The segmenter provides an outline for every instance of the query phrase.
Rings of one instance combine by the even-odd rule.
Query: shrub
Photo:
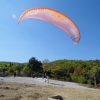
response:
[[[71,75],[71,78],[73,82],[77,82],[78,81],[77,76],[73,75]]]
[[[93,85],[94,84],[93,80],[89,80],[91,79],[87,80],[88,84]]]
[[[78,83],[81,83],[86,84],[87,82],[88,81],[84,78],[86,77],[80,76],[78,76]]]

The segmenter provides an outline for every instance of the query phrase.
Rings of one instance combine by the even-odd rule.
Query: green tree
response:
[[[13,68],[15,71],[18,71],[18,74],[19,76],[23,68],[23,64],[19,64],[21,63],[14,65]]]
[[[91,77],[94,81],[94,85],[98,84],[100,81],[100,68],[98,66],[97,64],[97,66],[93,66],[91,70],[90,69],[89,73]]]
[[[69,80],[67,81],[71,80],[71,78],[67,68],[63,67],[61,68],[55,69],[53,72],[53,76],[58,79],[67,80]]]
[[[34,57],[31,58],[31,60],[30,58],[27,66],[29,67],[31,73],[34,72],[39,72],[43,70],[41,66],[42,66],[42,63],[39,61]]]

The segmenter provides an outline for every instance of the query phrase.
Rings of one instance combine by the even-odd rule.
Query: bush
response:
[[[84,78],[86,77],[80,76],[71,75],[71,78],[73,82],[76,82],[86,84],[88,83],[86,79]]]
[[[88,84],[87,83],[87,79],[86,81],[85,77],[81,76],[78,76],[78,83]]]
[[[91,79],[87,80],[88,84],[93,85],[94,84],[93,80],[89,80]]]
[[[67,81],[71,82],[72,81],[71,77],[67,77],[69,78],[66,78],[66,82]]]
[[[71,78],[73,82],[78,82],[77,76],[73,75],[71,75]]]
[[[13,71],[14,71],[12,67],[11,66],[8,70],[8,72],[13,73]]]

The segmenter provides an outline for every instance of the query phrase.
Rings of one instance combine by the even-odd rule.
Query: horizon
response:
[[[72,61],[70,60],[75,61],[97,61],[95,59],[93,60],[84,60],[78,59],[80,60],[72,59],[57,59],[59,60],[50,61],[48,62],[53,62],[61,60],[65,60]],[[5,63],[28,63],[28,61],[26,62],[18,62],[14,61],[16,62],[10,61],[0,61],[0,63],[4,62]],[[42,64],[45,59],[42,61],[41,61],[37,59],[35,59],[41,62],[42,62]],[[99,59],[98,61],[100,61]],[[48,60],[48,59],[47,58],[47,60]]]

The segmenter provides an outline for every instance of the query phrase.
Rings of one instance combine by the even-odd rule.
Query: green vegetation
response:
[[[6,62],[0,62],[0,75],[2,75],[2,71],[4,67],[8,73],[6,74],[8,75],[12,75],[14,70],[15,71],[17,72],[17,75],[22,76],[31,76],[31,74],[35,74],[37,76],[42,76],[42,74],[43,70],[47,70],[50,69],[52,73],[51,76],[51,78],[61,80],[73,82],[76,82],[86,84],[90,84],[95,85],[100,83],[100,61],[92,60],[85,61],[81,60],[65,60],[67,59],[62,60],[58,60],[50,62],[49,60],[45,59],[43,62],[39,61],[34,57],[33,57],[29,59],[28,63],[22,63]]]
[[[43,63],[42,67],[43,67],[44,70],[51,69],[52,73],[52,78],[66,81],[75,82],[86,84],[90,84],[94,85],[95,83],[95,85],[100,83],[100,68],[99,63],[100,63],[99,59],[98,62],[94,60],[82,61],[84,60],[58,60],[51,62],[47,63]]]
[[[18,76],[30,76],[34,74],[39,75],[40,72],[41,74],[43,70],[42,67],[42,63],[36,59],[34,58],[36,57],[31,57],[33,58],[30,58],[28,63],[22,63],[8,62],[0,62],[0,75],[3,76],[4,76],[3,73],[3,69],[5,69],[5,75],[8,75],[9,72],[9,75],[13,75],[13,72],[16,71]]]

